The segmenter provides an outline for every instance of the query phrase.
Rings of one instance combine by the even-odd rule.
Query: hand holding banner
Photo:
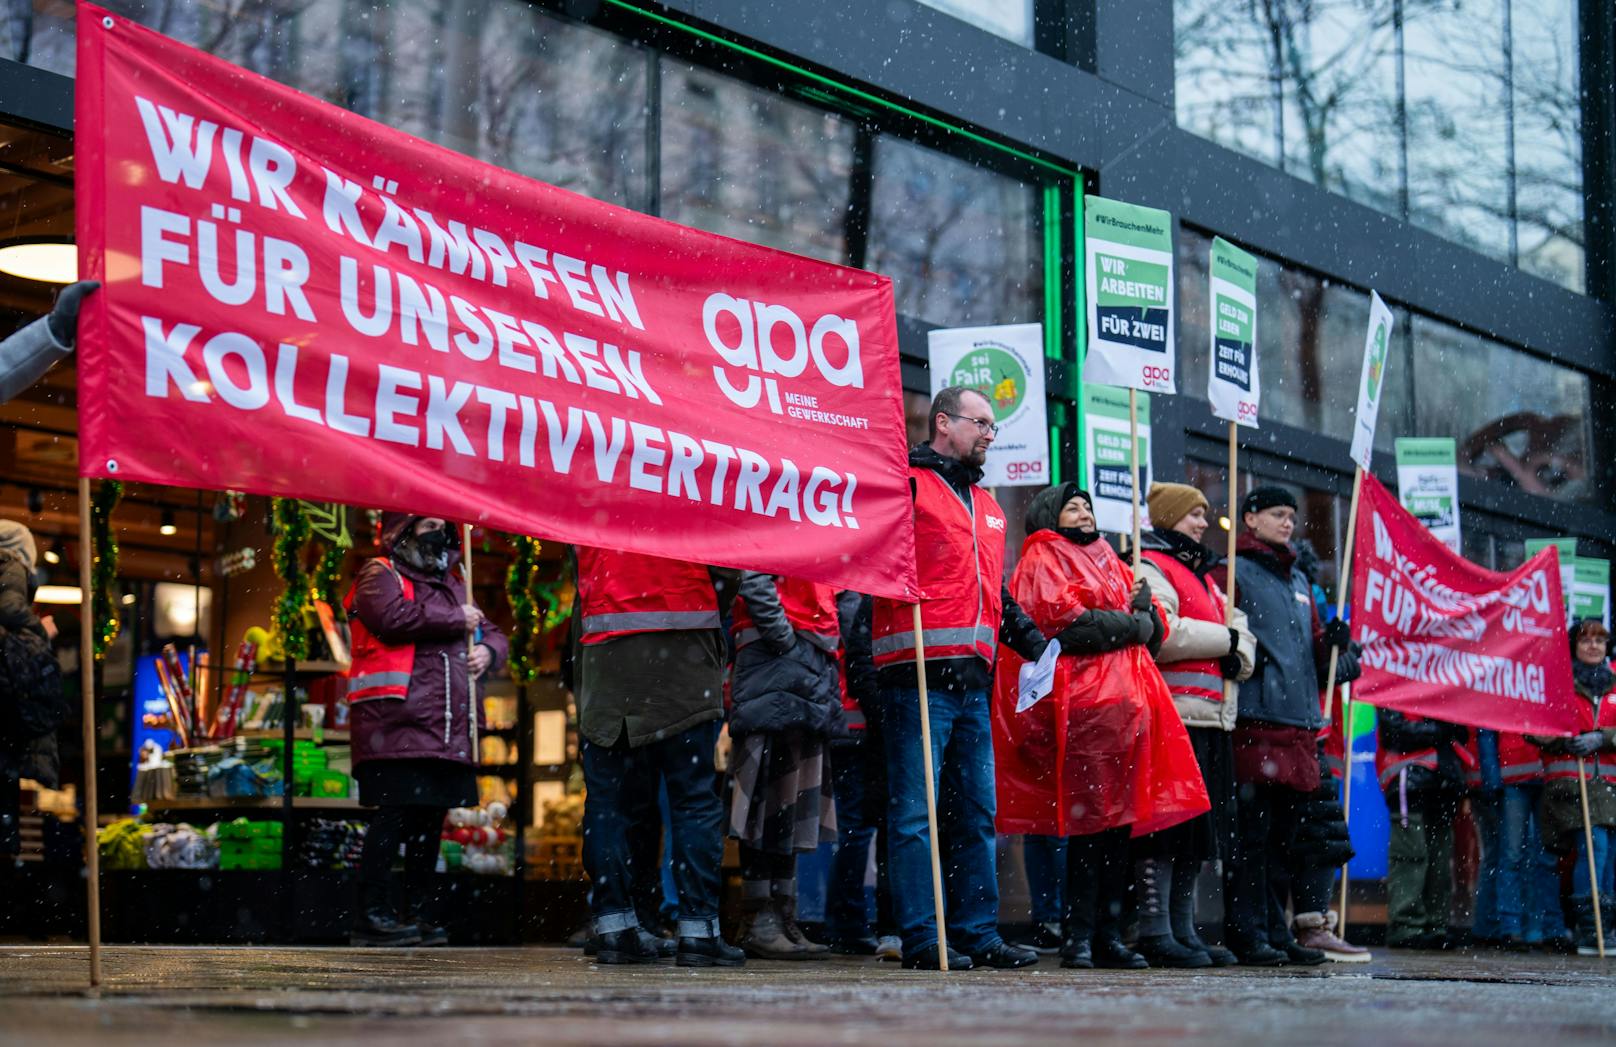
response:
[[[1363,510],[1359,518],[1351,620],[1355,637],[1362,645],[1362,674],[1353,697],[1374,705],[1471,726],[1514,732],[1567,735],[1580,729],[1582,709],[1573,689],[1556,553],[1547,549],[1510,574],[1489,571],[1458,556],[1401,507],[1373,476],[1365,473],[1362,486]]]
[[[81,473],[85,475],[331,500],[483,523],[515,532],[687,560],[768,571],[901,599],[917,596],[892,284],[888,278],[700,232],[560,190],[419,140],[182,45],[112,13],[80,4],[76,95],[77,231],[84,276],[104,282],[80,318]]]

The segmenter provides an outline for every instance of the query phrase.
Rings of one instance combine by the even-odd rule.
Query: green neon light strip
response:
[[[1033,164],[1066,177],[1076,178],[1076,170],[1007,145],[962,127],[898,104],[876,95],[842,83],[784,60],[689,25],[679,20],[644,9],[626,0],[605,0],[609,5],[641,16],[647,19],[730,49],[857,99],[904,115],[961,137],[1012,155]]]

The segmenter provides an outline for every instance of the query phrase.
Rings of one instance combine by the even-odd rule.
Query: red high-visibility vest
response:
[[[1616,701],[1612,700],[1615,691],[1598,698],[1592,707],[1583,706],[1580,713],[1583,723],[1578,732],[1616,727]],[[1579,773],[1579,762],[1577,758],[1564,753],[1556,754],[1542,753],[1544,781],[1567,779],[1575,780]],[[1616,754],[1599,753],[1581,760],[1582,767],[1592,779],[1602,779],[1616,785]]]
[[[1523,734],[1515,732],[1498,732],[1498,748],[1501,780],[1504,785],[1524,784],[1542,780],[1543,774],[1543,762],[1540,750],[1525,739]]]
[[[834,587],[826,584],[776,576],[775,585],[784,613],[793,628],[807,636],[812,643],[828,652],[834,652],[840,644],[840,631]],[[744,600],[738,596],[734,601],[732,630],[737,650],[761,638]]]
[[[936,471],[911,466],[909,474],[914,485],[914,523],[918,581],[920,586],[923,655],[926,660],[977,657],[993,665],[1001,616],[1006,516],[996,501],[983,488],[972,486],[969,505]],[[872,644],[873,661],[878,667],[914,659],[913,604],[877,597],[873,603]]]
[[[1434,772],[1438,766],[1438,752],[1434,747],[1407,752],[1390,751],[1379,745],[1377,739],[1376,766],[1379,783],[1384,788],[1403,771],[1412,766],[1424,767]],[[1467,775],[1476,764],[1476,759],[1462,743],[1449,742],[1450,746],[1459,759],[1462,769]],[[1421,722],[1428,718],[1406,715],[1409,722]]]
[[[581,621],[580,643],[596,644],[622,636],[646,632],[719,628],[721,623],[716,592],[706,565],[619,551],[581,546],[577,548],[579,578],[578,591]]]
[[[354,612],[354,599],[357,581],[344,598],[344,607],[348,610],[351,633],[352,659],[347,675],[347,699],[350,705],[380,699],[405,699],[415,657],[414,643],[388,645],[376,638]],[[398,572],[390,558],[377,558],[399,583],[405,600],[414,601],[414,588],[412,581]]]
[[[1179,560],[1161,550],[1142,550],[1142,555],[1160,568],[1179,597],[1179,617],[1222,624],[1226,622],[1225,607],[1221,591],[1214,595],[1210,588],[1210,580],[1204,582]],[[1160,665],[1161,674],[1174,696],[1187,696],[1207,701],[1222,703],[1225,698],[1221,669],[1216,659],[1178,660]]]

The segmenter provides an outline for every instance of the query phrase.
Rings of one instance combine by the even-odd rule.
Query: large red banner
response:
[[[1354,637],[1363,645],[1361,678],[1354,686],[1354,697],[1377,706],[1471,726],[1506,731],[1564,734],[1580,731],[1579,700],[1574,694],[1556,550],[1548,548],[1511,573],[1494,572],[1463,559],[1436,538],[1372,476],[1365,473],[1355,546],[1351,616]]]
[[[192,49],[93,6],[78,9],[76,226],[83,274],[105,284],[88,302],[80,326],[80,466],[85,475],[313,498],[434,515],[567,541],[779,573],[897,598],[914,598],[913,540],[892,282],[887,278],[689,229],[527,179],[380,125]]]

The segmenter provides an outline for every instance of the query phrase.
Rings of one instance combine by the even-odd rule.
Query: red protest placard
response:
[[[80,464],[84,475],[312,498],[433,515],[571,542],[783,574],[897,598],[914,598],[913,533],[891,279],[689,229],[527,179],[375,123],[178,43],[95,7],[80,5],[78,24],[76,225],[83,274],[105,284],[87,303],[80,323]]]
[[[1547,549],[1511,573],[1494,572],[1463,559],[1436,538],[1371,475],[1365,474],[1355,548],[1351,618],[1354,637],[1363,645],[1361,678],[1354,686],[1353,697],[1374,705],[1465,725],[1514,732],[1561,734],[1580,731],[1582,703],[1574,694],[1556,551]]]

